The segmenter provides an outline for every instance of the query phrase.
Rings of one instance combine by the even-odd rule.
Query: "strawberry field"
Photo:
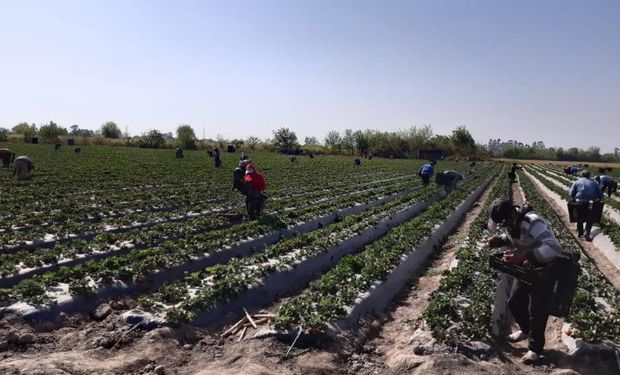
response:
[[[373,158],[355,166],[352,158],[328,156],[300,157],[294,163],[284,154],[250,153],[255,165],[266,178],[268,198],[260,220],[248,220],[243,195],[232,189],[232,171],[238,165],[239,154],[223,154],[222,168],[216,168],[206,152],[186,151],[184,159],[176,159],[173,151],[85,146],[79,155],[67,148],[56,151],[45,145],[11,145],[17,153],[31,156],[36,168],[30,180],[17,181],[3,171],[0,204],[0,314],[3,319],[17,319],[32,328],[48,321],[56,330],[68,328],[65,321],[78,318],[83,326],[97,326],[101,320],[119,333],[112,348],[132,344],[127,334],[167,328],[192,327],[205,337],[226,338],[222,346],[243,345],[254,333],[259,337],[275,337],[288,343],[303,334],[307,342],[315,343],[326,337],[337,339],[351,333],[362,343],[369,339],[358,330],[366,323],[384,324],[377,318],[395,309],[417,279],[436,272],[437,285],[428,287],[428,296],[414,299],[421,305],[409,321],[392,320],[407,327],[414,320],[417,334],[424,332],[428,340],[451,352],[472,341],[495,345],[501,341],[493,327],[505,311],[497,291],[499,274],[489,267],[487,240],[493,233],[486,228],[488,206],[495,198],[516,194],[548,219],[564,248],[581,255],[582,273],[570,318],[571,336],[592,344],[620,341],[620,294],[608,275],[591,261],[541,192],[538,184],[558,193],[573,180],[548,166],[527,166],[513,185],[506,178],[508,167],[485,161],[472,168],[469,162],[440,161],[435,170],[455,169],[465,177],[449,196],[435,182],[425,187],[416,173],[423,161]],[[616,245],[618,224],[609,215],[602,225],[602,232]],[[429,260],[442,256],[452,263],[438,271],[429,271]],[[20,351],[28,346],[13,344],[7,332],[5,349]],[[460,236],[451,254],[445,244],[457,231]],[[609,198],[610,209],[617,209],[617,200]]]

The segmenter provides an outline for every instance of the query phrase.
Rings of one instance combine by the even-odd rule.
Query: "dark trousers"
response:
[[[551,288],[549,283],[542,282],[531,286],[514,279],[510,297],[508,302],[509,308],[515,320],[523,333],[529,334],[529,342],[528,349],[538,354],[543,352],[545,341],[545,330],[548,317],[548,305],[551,294]]]
[[[255,220],[260,218],[263,206],[268,196],[262,192],[255,190],[251,190],[246,197],[246,207],[248,215],[251,220]]]
[[[602,187],[602,193],[605,194],[606,189],[607,191],[608,197],[611,197],[612,193],[614,193],[617,189],[617,183],[615,184],[604,184]]]
[[[221,164],[221,159],[219,158],[215,158],[215,166],[216,168],[220,168]]]
[[[422,174],[421,177],[422,181],[424,186],[428,186],[430,182],[430,175]]]
[[[579,216],[577,223],[577,231],[580,236],[584,234],[584,222],[585,224],[585,235],[589,237],[590,236],[593,223],[592,222],[592,209],[589,203],[580,203],[585,206],[584,213],[584,217]]]
[[[457,184],[457,180],[451,180],[447,182],[447,183],[444,187],[447,196],[449,194],[456,188]]]

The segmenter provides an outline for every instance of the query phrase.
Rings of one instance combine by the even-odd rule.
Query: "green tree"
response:
[[[281,128],[273,131],[273,144],[280,152],[285,153],[292,153],[296,151],[299,147],[296,134],[288,128]]]
[[[65,128],[58,126],[55,122],[51,121],[49,123],[40,127],[39,131],[39,135],[44,141],[51,142],[59,142],[61,136],[69,134]]]
[[[319,145],[319,142],[317,138],[313,136],[309,136],[311,137],[305,137],[304,142],[304,146],[315,146]]]
[[[138,142],[138,146],[142,148],[159,148],[165,144],[165,139],[163,133],[157,130],[153,129],[143,134],[140,138]]]
[[[8,136],[9,130],[4,128],[0,128],[0,142],[5,142],[8,140]]]
[[[12,132],[17,134],[21,134],[24,142],[29,143],[32,137],[36,136],[38,130],[35,124],[30,125],[26,122],[22,122],[12,128]]]
[[[458,148],[462,150],[472,150],[476,148],[475,141],[470,133],[465,126],[459,126],[457,129],[453,130],[451,138],[453,144]]]
[[[261,140],[257,137],[255,136],[252,136],[248,137],[245,143],[249,146],[251,150],[254,150],[260,141]]]
[[[358,130],[354,134],[356,146],[358,151],[360,155],[364,155],[367,154],[370,148],[371,144],[371,140],[370,136]]]
[[[325,145],[333,150],[340,150],[342,146],[342,139],[337,131],[330,131],[326,136],[324,140]]]
[[[196,149],[196,138],[195,133],[193,129],[190,125],[185,124],[179,126],[176,131],[177,137],[177,141],[180,146],[185,149],[189,149],[191,150]]]
[[[26,122],[22,122],[12,128],[12,132],[18,134],[22,134],[22,135],[26,134],[30,134],[32,131],[32,129],[30,125]]]
[[[356,138],[355,137],[352,129],[346,129],[342,137],[342,147],[347,150],[353,155],[353,151],[357,148],[356,142]]]
[[[111,121],[109,121],[101,125],[101,134],[106,138],[111,138],[116,139],[121,137],[122,133],[121,129],[119,128],[117,124]]]

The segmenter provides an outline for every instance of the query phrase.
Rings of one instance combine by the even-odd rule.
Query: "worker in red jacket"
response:
[[[247,205],[248,215],[252,221],[260,218],[261,212],[268,195],[265,194],[266,184],[264,177],[257,171],[253,163],[249,161],[246,166],[245,170],[244,183],[250,188],[247,197]]]

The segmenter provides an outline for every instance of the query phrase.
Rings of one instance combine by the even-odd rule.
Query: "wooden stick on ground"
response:
[[[237,342],[238,342],[242,341],[247,331],[247,328],[249,327],[244,327],[241,331],[239,336],[237,340]]]
[[[237,333],[236,332],[236,330],[241,327],[243,323],[247,320],[247,317],[244,317],[220,335],[223,337],[225,337],[231,334]]]
[[[254,314],[253,317],[258,319],[259,318],[275,318],[276,316],[275,314],[265,313],[257,313],[259,314]]]
[[[287,358],[290,352],[299,338],[302,332],[302,329],[300,325],[299,328],[298,326],[299,331],[296,337],[291,345],[288,350],[285,356],[285,358]]]
[[[245,308],[243,308],[245,314],[248,320],[255,329],[257,328],[257,326],[255,322],[252,318],[251,316]]]

